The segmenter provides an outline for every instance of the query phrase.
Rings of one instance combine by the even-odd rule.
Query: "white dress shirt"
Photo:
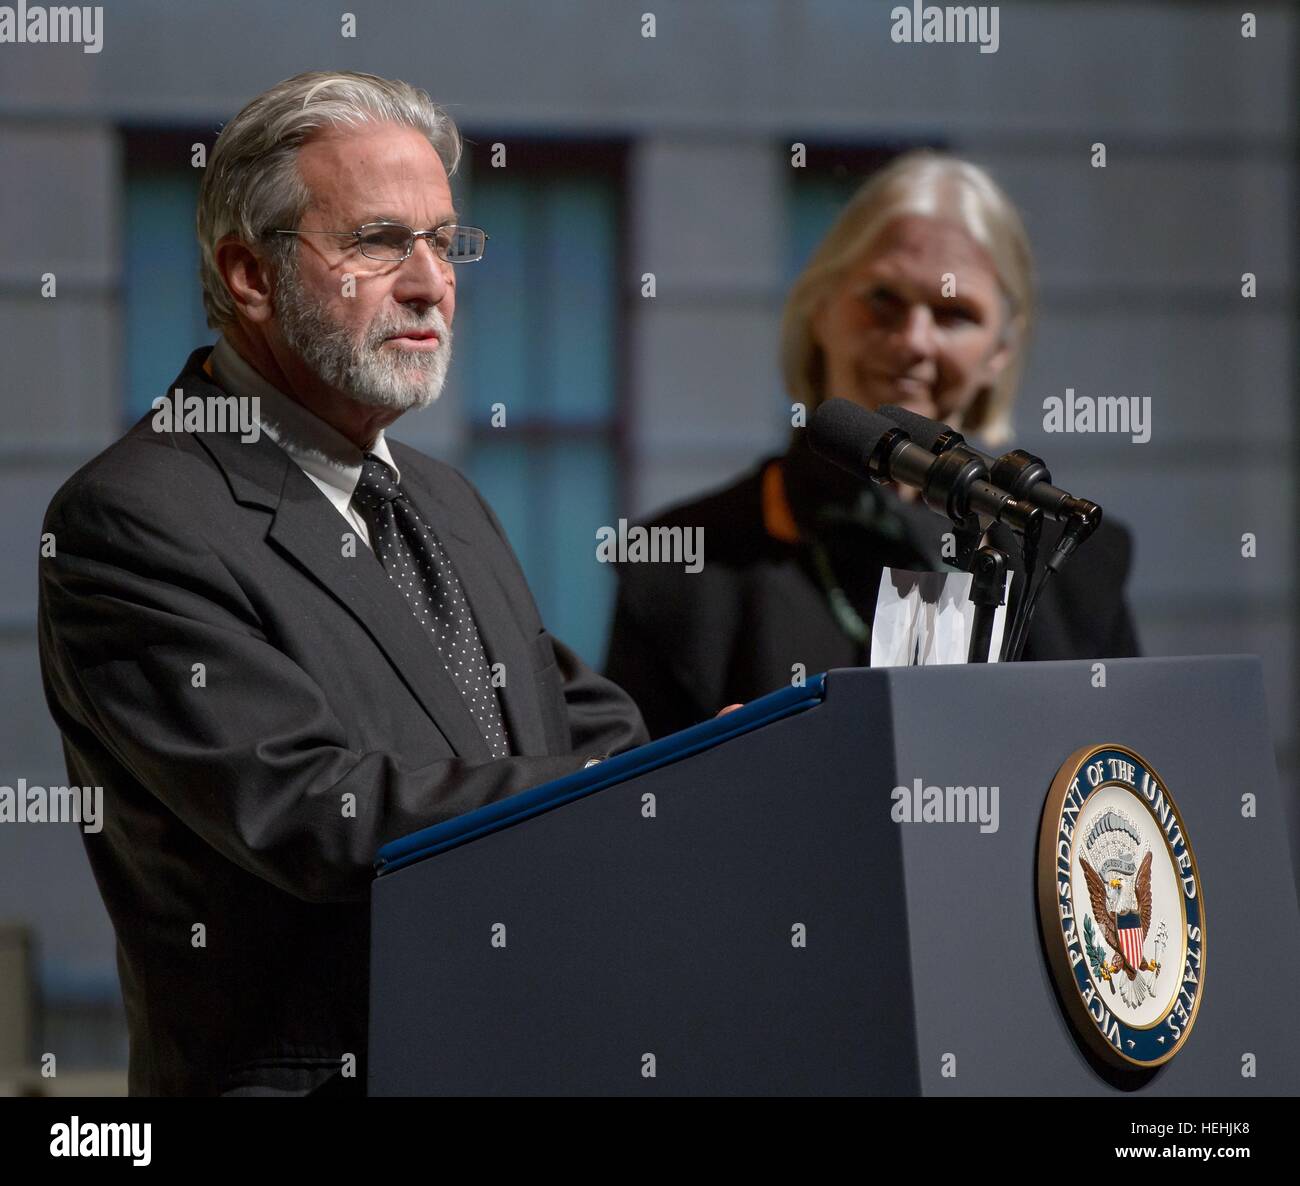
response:
[[[249,399],[257,397],[261,429],[284,450],[330,501],[366,545],[370,546],[366,521],[352,504],[352,497],[361,476],[364,454],[356,445],[323,420],[263,378],[222,335],[216,343],[209,358],[215,383],[231,396]],[[392,468],[399,483],[400,473],[381,430],[368,450]]]

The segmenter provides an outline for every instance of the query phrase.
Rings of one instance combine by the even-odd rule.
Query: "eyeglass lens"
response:
[[[414,231],[404,225],[390,224],[369,224],[359,230],[359,246],[363,254],[372,259],[398,261],[406,259],[412,248]],[[463,226],[447,226],[436,229],[433,238],[436,254],[451,262],[471,262],[482,257],[485,237],[481,229]]]

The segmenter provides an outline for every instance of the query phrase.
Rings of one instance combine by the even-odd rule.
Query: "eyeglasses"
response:
[[[269,233],[299,235],[316,233],[350,237],[363,255],[372,259],[389,262],[405,261],[411,255],[417,239],[427,238],[438,257],[452,263],[466,263],[481,260],[488,237],[481,228],[451,224],[419,232],[403,224],[392,222],[375,222],[366,224],[353,231],[301,230],[274,230]]]

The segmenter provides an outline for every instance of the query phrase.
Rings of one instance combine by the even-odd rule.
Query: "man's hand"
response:
[[[719,717],[743,707],[743,703],[737,703],[726,706],[715,715]]]

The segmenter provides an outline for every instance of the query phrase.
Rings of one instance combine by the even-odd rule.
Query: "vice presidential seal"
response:
[[[1059,770],[1048,794],[1039,839],[1039,911],[1047,955],[1068,1014],[1083,1039],[1113,1066],[1151,1068],[1167,1062],[1181,1048],[1192,1028],[1200,1003],[1206,969],[1204,904],[1196,863],[1183,821],[1166,785],[1142,758],[1122,745],[1083,746]]]

